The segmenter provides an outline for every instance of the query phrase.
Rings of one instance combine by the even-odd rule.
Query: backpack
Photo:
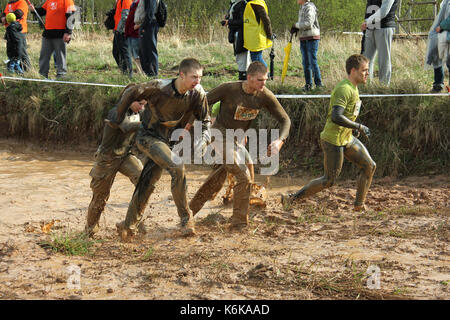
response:
[[[166,25],[167,17],[167,7],[166,3],[162,0],[159,0],[159,2],[155,15],[157,22],[160,27],[164,27]]]
[[[115,26],[114,16],[115,14],[115,9],[112,9],[106,13],[107,17],[105,21],[104,22],[105,27],[109,30],[113,30]]]
[[[116,4],[113,9],[112,9],[107,12],[106,13],[107,18],[104,22],[105,27],[109,30],[113,30],[115,26],[115,22],[114,17],[117,5],[117,1]],[[123,5],[123,0],[121,0],[121,5]]]

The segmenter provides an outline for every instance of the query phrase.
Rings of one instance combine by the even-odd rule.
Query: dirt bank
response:
[[[0,299],[377,299],[394,298],[449,299],[450,266],[449,247],[450,179],[448,175],[415,177],[399,180],[387,178],[374,181],[368,196],[369,213],[356,214],[351,211],[355,190],[353,181],[340,181],[337,186],[285,211],[279,206],[277,194],[282,191],[298,189],[309,177],[272,177],[269,186],[270,199],[265,210],[252,210],[250,227],[242,232],[229,232],[227,221],[233,209],[221,205],[221,194],[196,215],[198,236],[184,239],[178,232],[178,218],[170,193],[170,177],[164,173],[146,211],[147,217],[145,224],[149,233],[131,243],[121,243],[116,235],[115,223],[124,218],[133,189],[131,183],[119,173],[112,188],[111,197],[101,221],[101,231],[91,244],[90,253],[82,256],[71,256],[48,248],[66,234],[71,235],[65,243],[69,245],[74,234],[82,231],[87,207],[91,196],[89,173],[92,163],[90,150],[47,151],[8,140],[0,140]],[[188,172],[188,194],[191,198],[209,172],[206,168],[193,167]],[[379,289],[373,289],[377,278],[365,273],[369,269],[379,270]],[[77,275],[69,273],[75,269],[80,271],[80,284],[66,282]]]

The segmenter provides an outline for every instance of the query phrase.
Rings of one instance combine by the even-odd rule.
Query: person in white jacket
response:
[[[317,59],[317,55],[320,38],[320,28],[318,20],[318,11],[315,5],[309,0],[297,0],[297,2],[300,6],[298,22],[294,23],[291,29],[291,33],[298,33],[300,41],[300,49],[302,54],[302,58],[305,81],[304,91],[310,91],[312,88],[312,80],[314,77],[314,82],[317,88],[323,87],[320,70]]]
[[[434,69],[434,81],[431,92],[436,93],[441,92],[444,88],[444,69],[445,61],[450,71],[450,57],[449,52],[450,34],[447,29],[445,23],[450,16],[450,0],[442,0],[439,12],[434,21],[430,29],[428,36],[427,50],[425,57],[425,69],[432,68]]]

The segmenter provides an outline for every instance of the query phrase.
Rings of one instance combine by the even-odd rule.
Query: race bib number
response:
[[[252,120],[256,118],[260,110],[259,109],[255,109],[247,108],[240,106],[238,106],[235,112],[234,119],[237,120],[244,121],[248,121]]]
[[[362,103],[360,99],[356,104],[355,107],[353,115],[356,116],[358,116],[360,112],[360,110]]]

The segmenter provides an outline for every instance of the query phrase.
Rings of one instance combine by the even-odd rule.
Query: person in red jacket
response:
[[[139,26],[136,25],[134,21],[136,9],[140,1],[141,0],[133,0],[127,19],[125,23],[125,35],[127,42],[129,54],[128,59],[129,59],[128,64],[132,66],[131,58],[135,61],[137,68],[141,74],[142,70],[140,62],[139,51]],[[132,69],[129,73],[132,74]]]
[[[20,47],[22,51],[20,54],[21,58],[21,66],[24,71],[26,71],[31,67],[31,63],[29,57],[27,53],[27,43],[26,39],[27,31],[27,26],[28,6],[25,0],[11,0],[6,4],[4,12],[0,16],[1,22],[7,27],[8,25],[6,21],[6,15],[9,13],[14,13],[18,22],[22,25],[21,43]]]

